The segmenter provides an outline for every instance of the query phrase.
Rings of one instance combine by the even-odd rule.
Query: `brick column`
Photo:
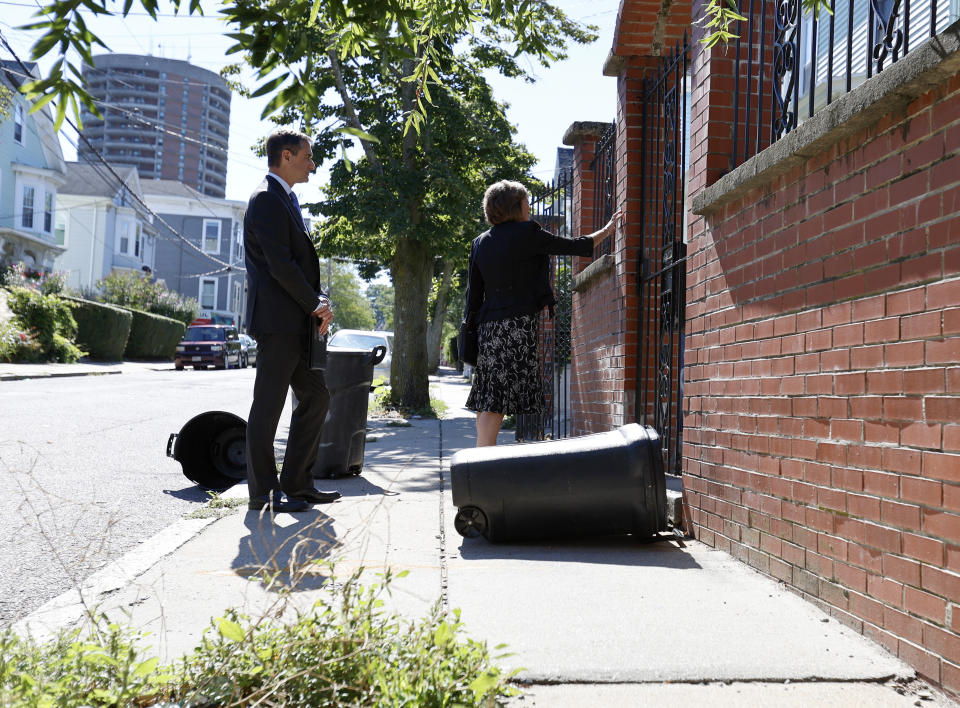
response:
[[[603,371],[598,371],[589,354],[598,336],[604,336],[596,325],[601,313],[595,311],[599,305],[593,298],[584,299],[581,293],[575,292],[573,297],[571,366],[571,434],[578,435],[607,429],[595,427],[594,417],[603,406],[601,390]],[[574,122],[563,135],[563,144],[574,147],[573,172],[573,200],[572,235],[576,237],[587,235],[593,231],[595,178],[593,163],[597,141],[609,127],[610,123],[594,122]],[[592,263],[593,258],[573,257],[574,274],[579,274]]]

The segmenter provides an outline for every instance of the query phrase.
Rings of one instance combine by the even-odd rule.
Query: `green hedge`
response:
[[[186,328],[183,322],[163,316],[137,310],[129,309],[133,316],[130,334],[125,351],[125,356],[129,358],[168,359],[173,359],[176,346],[182,338]]]
[[[30,288],[14,287],[8,292],[8,306],[14,316],[13,321],[5,326],[0,347],[0,356],[10,361],[76,362],[86,353],[73,344],[77,331],[77,326],[69,307],[56,296],[43,294]]]
[[[78,327],[77,341],[81,348],[89,352],[89,358],[110,361],[117,361],[122,359],[131,330],[133,316],[129,310],[108,304],[66,296],[61,296],[70,306]]]

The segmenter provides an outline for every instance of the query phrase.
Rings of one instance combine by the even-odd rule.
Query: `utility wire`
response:
[[[245,268],[224,261],[205,252],[198,246],[178,232],[165,220],[148,206],[138,195],[134,193],[110,164],[105,159],[90,143],[69,117],[64,117],[67,124],[76,131],[80,139],[86,146],[98,159],[119,185],[121,189],[125,189],[132,199],[141,205],[144,211],[152,216],[188,247],[203,257],[223,267],[222,270],[228,272],[245,272]],[[29,69],[12,48],[4,35],[0,31],[0,41],[17,62],[26,75],[30,76]]]

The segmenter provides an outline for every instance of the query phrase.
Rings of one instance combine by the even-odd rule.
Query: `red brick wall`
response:
[[[785,582],[906,660],[927,678],[960,692],[960,176],[960,76],[912,101],[907,109],[851,136],[709,216],[690,218],[684,484],[698,538]],[[711,121],[709,81],[694,79],[691,193],[716,179],[724,131]],[[696,72],[702,78],[708,67],[701,56]]]
[[[571,435],[579,435],[608,430],[616,425],[612,422],[618,419],[618,401],[622,401],[622,377],[614,370],[616,348],[624,327],[621,299],[614,272],[608,272],[586,289],[574,294],[572,320]],[[595,153],[597,135],[586,137],[575,145],[574,160],[574,236],[587,235],[593,231],[594,211],[594,174],[591,166]],[[591,262],[591,258],[574,257],[574,272],[579,273]]]

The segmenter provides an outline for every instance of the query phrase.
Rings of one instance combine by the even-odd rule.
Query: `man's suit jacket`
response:
[[[319,260],[312,242],[304,229],[302,219],[280,183],[271,177],[266,177],[250,197],[244,220],[244,240],[248,287],[246,318],[248,332],[255,337],[261,334],[276,333],[309,334],[309,316],[317,307],[321,289]]]

